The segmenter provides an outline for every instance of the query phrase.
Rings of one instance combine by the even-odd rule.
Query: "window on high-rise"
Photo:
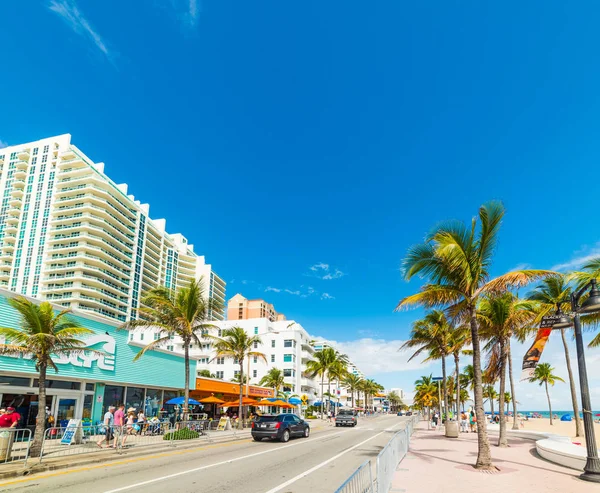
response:
[[[293,355],[291,354],[284,354],[284,362],[292,362],[293,360]]]
[[[275,361],[275,356],[273,353],[271,356],[271,362],[274,363]]]

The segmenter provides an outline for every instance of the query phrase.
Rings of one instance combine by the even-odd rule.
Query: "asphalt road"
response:
[[[89,467],[43,473],[29,477],[10,480],[0,484],[0,491],[7,492],[116,493],[120,492],[141,493],[189,493],[201,491],[205,493],[301,493],[332,493],[365,461],[376,457],[395,432],[403,428],[407,418],[393,416],[361,419],[356,428],[342,428],[330,427],[314,431],[308,439],[296,438],[286,444],[268,441],[256,442],[249,440],[210,445],[195,449],[169,452],[150,457],[142,457]]]

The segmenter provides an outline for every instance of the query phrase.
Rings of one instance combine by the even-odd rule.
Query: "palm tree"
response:
[[[486,371],[495,380],[499,378],[499,389],[500,429],[498,443],[498,447],[508,447],[508,442],[506,431],[506,418],[504,414],[504,399],[506,383],[506,370],[510,349],[510,340],[513,335],[517,334],[522,337],[527,333],[531,331],[532,323],[535,318],[535,313],[532,309],[532,303],[520,299],[511,292],[487,295],[480,300],[477,315],[480,327],[480,336],[488,341],[485,348],[488,352],[488,363]],[[513,383],[512,365],[510,365],[510,382]],[[515,392],[514,385],[511,385],[511,393]],[[516,425],[516,415],[514,422]]]
[[[414,402],[428,410],[428,420],[431,421],[431,407],[435,406],[438,400],[438,391],[437,386],[433,381],[432,375],[427,376],[423,376],[415,382],[415,391]]]
[[[215,375],[210,372],[211,371],[207,369],[203,369],[198,372],[198,376],[206,378],[215,378]]]
[[[429,356],[423,361],[428,361],[437,359],[441,359],[442,367],[442,378],[444,402],[444,407],[447,415],[448,393],[446,367],[446,358],[450,352],[450,340],[453,327],[442,310],[434,310],[426,314],[424,318],[413,323],[411,332],[408,340],[403,344],[399,350],[403,350],[409,348],[418,348],[408,360],[409,361],[426,350]]]
[[[399,395],[395,391],[391,391],[388,395],[387,397],[390,403],[390,410],[397,413],[399,405],[400,406],[402,406],[402,401]]]
[[[122,325],[121,329],[130,330],[140,329],[158,331],[159,337],[151,342],[135,355],[134,361],[138,360],[148,351],[159,347],[173,336],[179,336],[183,344],[185,368],[185,381],[183,415],[184,422],[189,412],[190,366],[189,348],[191,344],[201,345],[200,338],[206,335],[209,329],[214,328],[208,321],[211,310],[218,310],[222,308],[219,302],[211,298],[204,298],[203,279],[193,280],[185,287],[175,292],[167,287],[159,287],[151,289],[142,296],[142,305],[139,309],[141,320],[131,320]]]
[[[33,441],[30,450],[30,455],[35,458],[40,456],[45,429],[46,419],[46,392],[47,372],[49,368],[58,373],[58,368],[52,358],[57,357],[83,354],[85,348],[85,352],[97,352],[84,347],[85,342],[78,338],[94,332],[84,327],[67,317],[70,309],[55,313],[52,306],[48,301],[37,304],[23,297],[9,299],[9,304],[20,313],[20,328],[0,327],[0,336],[4,337],[5,343],[0,345],[0,354],[15,356],[23,354],[30,354],[39,373],[38,382],[38,409]]]
[[[346,355],[343,355],[331,347],[327,347],[319,351],[317,351],[314,356],[315,359],[308,361],[306,365],[306,370],[312,379],[316,376],[321,376],[321,415],[323,418],[323,409],[324,405],[323,398],[323,392],[325,375],[329,375],[329,373],[333,368],[334,372],[336,366],[342,364],[347,363],[348,359]],[[329,394],[330,392],[330,380],[329,382]]]
[[[351,400],[352,406],[354,409],[354,393],[358,390],[360,383],[362,379],[357,375],[348,373],[342,382],[342,384],[346,389],[350,391],[351,395]]]
[[[341,386],[343,379],[347,376],[348,372],[347,367],[347,356],[343,355],[345,359],[338,359],[328,372],[328,377],[329,385],[333,379],[333,381],[337,382],[338,387]],[[338,353],[338,357],[343,356]],[[338,397],[338,404],[339,402],[339,395]]]
[[[499,394],[498,394],[493,386],[494,385],[489,385],[483,388],[483,397],[487,400],[489,400],[491,408],[491,412],[492,418],[494,415],[494,401],[498,398]],[[478,421],[478,427],[479,425],[479,419]]]
[[[454,326],[450,334],[449,341],[449,351],[453,356],[455,364],[455,380],[460,383],[460,358],[461,354],[467,354],[467,351],[463,348],[470,343],[470,332],[467,325],[463,324],[463,325]],[[456,396],[456,416],[459,416],[460,398],[460,392],[461,388],[460,384],[455,386]]]
[[[541,363],[534,369],[534,375],[529,380],[529,382],[539,382],[539,386],[545,385],[545,388],[548,401],[550,418],[550,425],[553,425],[553,420],[552,413],[551,402],[548,389],[549,384],[553,386],[557,381],[564,382],[563,379],[553,374],[554,368],[548,363]]]
[[[461,385],[463,387],[472,390],[474,389],[474,373],[472,365],[466,365],[463,369],[463,373],[460,375]]]
[[[238,326],[222,330],[222,337],[207,335],[206,337],[214,341],[215,358],[227,357],[232,359],[239,364],[239,373],[240,381],[244,381],[243,365],[246,358],[254,357],[258,358],[267,363],[267,359],[264,353],[253,350],[255,346],[262,343],[260,337],[256,335],[251,336],[242,328]],[[244,418],[243,395],[243,385],[239,384],[239,427],[243,428]]]
[[[569,301],[571,290],[567,276],[562,275],[546,279],[528,295],[528,299],[536,303],[537,305],[539,319],[544,316],[551,313],[556,309]],[[566,337],[566,329],[560,329],[565,357],[574,415],[576,428],[576,437],[582,436],[581,419],[579,413],[579,408],[575,383],[573,372],[571,366],[570,352]]]
[[[446,307],[451,316],[462,317],[470,323],[473,356],[475,410],[477,415],[478,453],[475,468],[493,469],[483,407],[483,391],[479,334],[479,326],[476,315],[477,304],[480,296],[494,292],[501,292],[513,287],[518,287],[553,274],[551,271],[533,270],[523,270],[507,273],[490,281],[490,269],[502,219],[504,215],[504,209],[500,202],[492,202],[479,208],[479,224],[475,217],[469,226],[457,221],[446,222],[436,227],[423,244],[410,248],[403,262],[404,279],[409,280],[416,275],[426,278],[428,282],[422,287],[420,292],[402,299],[395,310],[417,305],[429,308]]]
[[[282,370],[275,367],[268,370],[267,374],[262,377],[259,383],[261,386],[272,387],[275,391],[275,395],[278,395],[285,383],[284,375]]]
[[[248,375],[244,375],[243,378],[243,383],[242,381],[242,377],[239,373],[238,375],[236,375],[229,381],[236,383],[240,383],[243,385],[249,385],[250,381],[250,379]]]
[[[505,392],[504,395],[504,401],[506,404],[506,413],[508,416],[509,410],[509,405],[512,400],[511,394],[509,392]]]

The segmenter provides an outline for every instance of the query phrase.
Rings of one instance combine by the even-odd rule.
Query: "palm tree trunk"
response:
[[[184,340],[184,352],[185,374],[184,402],[183,420],[185,423],[188,419],[189,407],[190,379],[189,361],[189,340]]]
[[[321,419],[324,419],[323,412],[324,405],[323,398],[324,377],[324,372],[322,373],[321,390]]]
[[[456,375],[456,380],[455,382],[456,386],[456,421],[458,421],[460,410],[460,381],[459,354],[455,353],[454,355]]]
[[[493,418],[494,415],[494,400],[491,396],[489,400],[490,402],[491,414]]]
[[[508,444],[506,432],[506,418],[504,412],[504,398],[506,383],[506,349],[505,342],[502,338],[500,341],[500,373],[499,406],[499,425],[500,429],[499,432],[498,447],[508,447]]]
[[[549,407],[550,421],[550,425],[553,425],[552,409],[551,404],[548,388],[548,383],[546,380],[545,384],[545,388],[547,396]]]
[[[243,358],[239,358],[240,374],[240,379],[239,390],[240,388],[239,397],[239,417],[238,428],[241,429],[243,428],[243,415],[244,417],[243,408],[243,377],[244,379],[243,370]]]
[[[328,395],[329,393],[328,400],[328,408],[330,411],[331,407],[331,398],[332,400],[331,393],[331,380],[329,374],[328,376]]]
[[[513,407],[513,424],[512,429],[515,430],[519,429],[517,421],[517,405],[514,382],[512,366],[512,353],[510,343],[510,338],[507,343],[507,355],[509,370],[509,375],[511,391],[511,399]]]
[[[356,407],[354,405],[354,389],[351,389],[351,396],[352,408]]]
[[[581,424],[581,420],[579,414],[579,409],[578,404],[575,384],[573,374],[571,367],[570,359],[569,350],[565,335],[565,329],[561,329],[561,335],[563,343],[565,355],[570,387],[576,428],[576,437],[582,436]]]
[[[31,457],[40,457],[42,450],[43,436],[44,438],[46,419],[46,379],[47,367],[45,363],[40,363],[39,372],[39,384],[38,409],[33,441],[29,453]]]
[[[443,384],[444,406],[445,420],[447,421],[449,417],[448,400],[447,378],[446,371],[446,359],[444,355],[442,358],[442,372]]]
[[[474,391],[474,403],[477,422],[478,446],[478,453],[475,468],[488,469],[493,468],[490,448],[485,421],[485,415],[483,407],[483,393],[480,344],[478,330],[478,323],[476,317],[476,306],[472,303],[469,308],[470,310],[470,324],[472,341],[473,355]]]

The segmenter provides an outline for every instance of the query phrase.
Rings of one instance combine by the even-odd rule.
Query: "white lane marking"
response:
[[[315,466],[268,491],[265,493],[274,493],[278,492],[297,481],[307,476],[331,462],[341,457],[351,451],[370,441],[384,433],[388,431],[392,431],[397,426],[404,423],[399,423],[389,428],[388,428],[365,440],[347,449],[325,461]]]
[[[240,457],[234,458],[219,462],[180,472],[141,482],[104,492],[105,493],[115,493],[128,490],[160,481],[203,470],[238,461],[249,458],[254,457],[273,452],[277,452],[283,449],[293,446],[300,446],[305,443],[312,443],[323,438],[327,438],[349,432],[351,430],[347,430],[329,434],[326,435],[326,436],[311,440],[310,439],[299,443],[295,443],[282,446],[251,454]]]

